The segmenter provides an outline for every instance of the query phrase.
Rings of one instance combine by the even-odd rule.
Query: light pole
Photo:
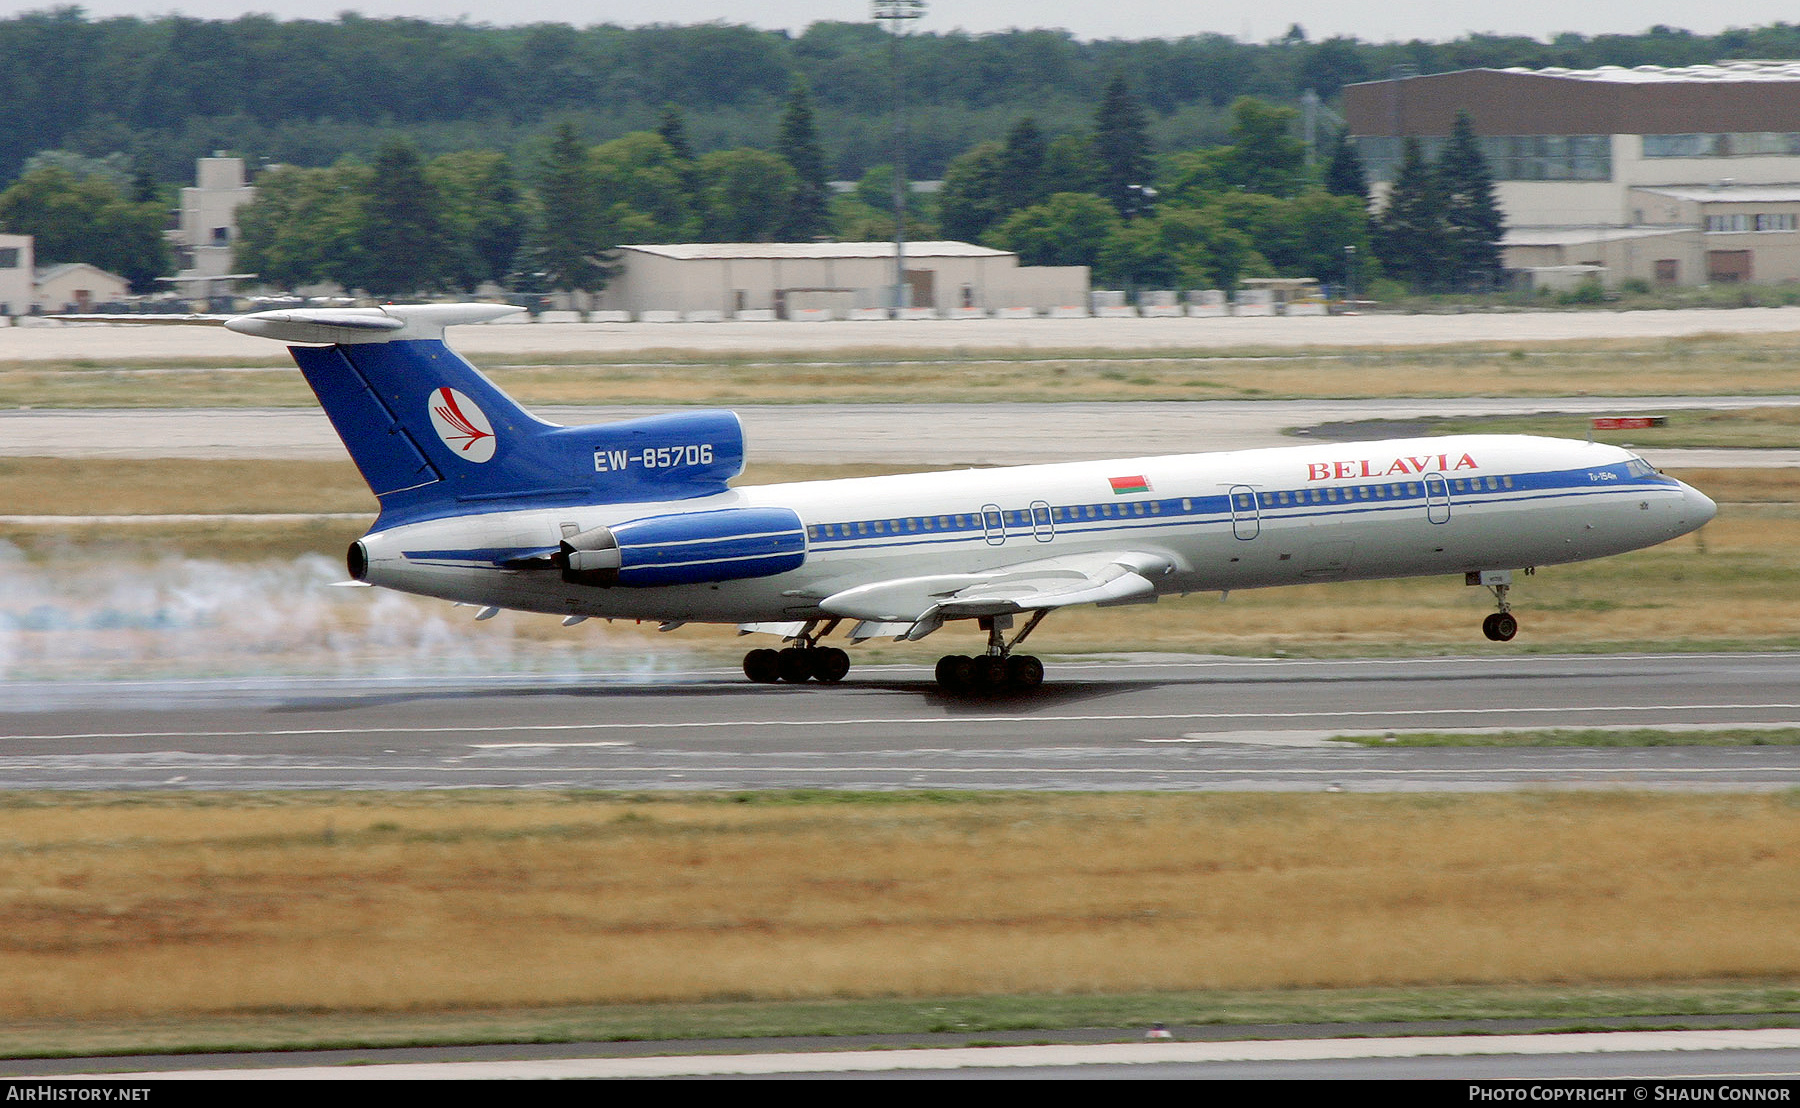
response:
[[[1355,245],[1348,245],[1344,248],[1345,258],[1345,312],[1351,311],[1354,298],[1354,280],[1356,249]]]
[[[890,31],[890,65],[893,83],[894,132],[893,199],[895,222],[895,279],[892,301],[894,317],[898,318],[907,301],[904,257],[906,194],[909,190],[906,174],[902,85],[898,54],[898,42],[908,21],[923,17],[926,8],[925,0],[873,0],[872,15],[876,21],[886,21]]]

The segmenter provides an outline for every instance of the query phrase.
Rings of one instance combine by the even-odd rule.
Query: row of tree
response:
[[[798,35],[726,25],[576,28],[557,24],[505,27],[340,15],[333,21],[281,21],[257,14],[220,22],[181,17],[88,19],[78,6],[0,18],[0,180],[11,180],[34,151],[58,147],[97,157],[124,150],[165,180],[184,179],[196,157],[226,147],[256,161],[324,167],[351,153],[369,162],[386,139],[403,132],[429,156],[482,147],[522,157],[528,141],[568,117],[591,143],[653,128],[669,103],[687,112],[696,152],[773,145],[778,108],[792,86],[804,83],[827,109],[818,121],[833,178],[855,179],[886,159],[892,86],[887,38],[873,22],[819,22]],[[1232,103],[1246,96],[1292,105],[1309,88],[1328,100],[1346,83],[1385,77],[1402,65],[1422,74],[1474,67],[1687,64],[1727,57],[1800,57],[1800,26],[1780,24],[1707,36],[1658,26],[1641,35],[1559,35],[1551,41],[1477,34],[1449,42],[1367,43],[1343,36],[1313,43],[1298,26],[1273,43],[1244,43],[1223,35],[1086,43],[1063,31],[917,32],[898,43],[901,95],[918,117],[910,169],[915,177],[938,178],[952,158],[981,141],[1000,141],[1019,118],[1031,114],[1049,136],[1081,132],[1113,72],[1133,74],[1160,149],[1190,149],[1226,141]]]
[[[1122,74],[1107,84],[1089,129],[1049,140],[1033,118],[1018,119],[1003,142],[980,143],[953,159],[935,201],[907,189],[911,235],[976,241],[1016,252],[1025,265],[1088,265],[1098,283],[1131,288],[1234,288],[1244,276],[1306,276],[1362,282],[1384,273],[1419,288],[1490,287],[1498,276],[1499,209],[1469,121],[1463,115],[1439,165],[1425,165],[1414,144],[1387,204],[1371,219],[1367,186],[1351,143],[1340,138],[1329,165],[1312,167],[1294,134],[1297,112],[1247,97],[1233,106],[1229,144],[1155,156],[1143,107]],[[891,170],[878,166],[850,193],[830,197],[810,92],[790,90],[774,150],[737,148],[694,155],[682,115],[669,110],[656,128],[590,146],[570,123],[560,124],[523,168],[498,151],[461,151],[429,159],[405,136],[391,137],[369,165],[349,158],[329,168],[281,167],[259,175],[257,199],[241,211],[236,266],[284,288],[330,281],[384,298],[495,284],[521,293],[604,288],[619,245],[650,242],[887,239],[896,231]],[[127,274],[141,291],[168,263],[155,228],[161,210],[153,198],[124,199],[126,176],[117,164],[65,155],[46,159],[0,196],[0,227],[39,235],[40,260],[89,260]]]
[[[612,272],[612,248],[627,243],[702,241],[806,241],[831,235],[822,154],[813,127],[810,95],[800,88],[790,95],[776,152],[741,147],[693,156],[681,115],[669,111],[656,131],[636,132],[590,147],[567,122],[557,127],[522,182],[509,157],[493,151],[457,152],[426,161],[410,139],[392,137],[368,166],[350,160],[325,169],[283,166],[260,176],[257,199],[241,211],[237,266],[258,272],[265,281],[290,287],[329,281],[384,297],[494,283],[520,291],[598,290]]]

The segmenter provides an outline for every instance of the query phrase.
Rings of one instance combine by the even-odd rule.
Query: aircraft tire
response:
[[[780,678],[779,653],[772,649],[763,648],[750,651],[744,656],[743,667],[745,675],[755,683],[776,683]]]
[[[1029,655],[1013,655],[1006,660],[1005,676],[1006,682],[1010,687],[1021,690],[1036,689],[1042,685],[1044,678],[1044,666],[1039,658]]]
[[[783,681],[798,684],[807,682],[813,675],[814,668],[810,650],[797,647],[790,647],[777,653],[779,678]]]
[[[956,693],[967,690],[973,682],[974,670],[974,659],[967,656],[949,655],[940,658],[937,664],[935,674],[937,682],[945,691]]]
[[[1516,617],[1506,612],[1491,613],[1483,622],[1483,632],[1490,641],[1503,642],[1511,641],[1516,635],[1519,626]]]
[[[821,647],[811,651],[811,670],[813,678],[825,684],[834,684],[843,680],[851,666],[850,657],[844,650],[833,647]]]
[[[974,667],[974,679],[971,683],[972,687],[984,690],[995,690],[1005,686],[1007,679],[1006,659],[995,656],[988,655],[973,659]]]

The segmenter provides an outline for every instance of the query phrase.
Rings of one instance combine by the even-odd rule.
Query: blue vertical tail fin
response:
[[[515,310],[504,305],[404,305],[373,309],[303,309],[263,313],[227,321],[232,330],[293,343],[289,350],[383,509],[377,527],[465,513],[582,504],[685,499],[718,493],[743,469],[743,433],[735,413],[719,411],[681,413],[592,426],[562,427],[535,417],[443,342],[444,327],[495,318]]]

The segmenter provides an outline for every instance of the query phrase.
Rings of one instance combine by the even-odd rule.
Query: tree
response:
[[[815,129],[809,91],[803,83],[794,86],[783,114],[776,149],[795,173],[796,187],[781,234],[787,241],[808,241],[827,234],[830,228],[827,212],[828,185],[824,158]]]
[[[495,151],[467,151],[439,156],[427,168],[428,177],[442,201],[444,217],[452,241],[453,279],[460,288],[474,289],[486,282],[504,284],[524,239],[527,222],[522,197],[514,180],[510,159]]]
[[[1217,207],[1164,209],[1152,217],[1119,225],[1100,251],[1095,273],[1097,280],[1134,287],[1195,288],[1233,289],[1246,272],[1265,273],[1274,271],[1253,245],[1251,235],[1231,223],[1231,217]]]
[[[784,159],[764,151],[745,148],[709,153],[698,161],[699,193],[701,209],[701,239],[712,242],[766,242],[775,240],[782,228],[788,226],[793,198],[800,185],[794,171]]]
[[[1441,154],[1436,169],[1451,238],[1449,268],[1451,278],[1459,282],[1478,282],[1492,287],[1501,275],[1500,241],[1504,232],[1504,220],[1495,192],[1495,186],[1474,132],[1473,119],[1467,111],[1457,112],[1451,138]]]
[[[595,203],[606,211],[606,219],[616,230],[616,241],[633,243],[682,241],[693,237],[698,227],[687,184],[693,165],[678,157],[674,149],[658,133],[634,132],[594,148],[588,155],[596,190]]]
[[[1148,214],[1153,206],[1149,190],[1153,177],[1150,142],[1144,113],[1122,73],[1114,76],[1108,84],[1096,120],[1093,143],[1099,171],[1099,194],[1110,203],[1121,217],[1129,219]]]
[[[1043,203],[1016,212],[985,237],[988,245],[1018,253],[1022,265],[1077,266],[1094,266],[1107,242],[1120,225],[1119,216],[1105,200],[1090,194],[1058,193]]]
[[[367,193],[362,212],[363,263],[352,283],[381,299],[443,288],[453,272],[453,249],[438,191],[428,178],[419,149],[407,138],[394,138],[381,147],[367,181]]]
[[[678,107],[671,105],[665,108],[657,128],[657,134],[665,140],[677,160],[692,162],[693,154],[687,134],[685,120]]]
[[[266,283],[291,288],[328,280],[351,286],[359,269],[364,244],[360,236],[368,167],[344,163],[328,169],[285,167],[265,172],[256,179],[257,197],[238,211],[239,238],[233,255],[238,268],[257,273]]]
[[[1007,202],[1008,186],[1006,176],[1004,148],[997,142],[986,142],[978,145],[951,161],[938,196],[939,216],[943,234],[951,240],[972,242],[1014,210]]]
[[[1008,134],[1001,155],[1001,199],[1008,212],[1039,203],[1050,194],[1046,174],[1049,150],[1045,137],[1032,117],[1023,117],[1016,123]]]
[[[565,292],[590,292],[603,288],[611,270],[606,257],[615,244],[601,211],[587,150],[570,122],[557,125],[541,166],[537,182],[535,219],[527,243],[530,265],[550,288]]]
[[[61,164],[48,164],[27,173],[0,195],[0,231],[34,236],[34,257],[41,266],[82,261],[123,276],[137,293],[152,291],[156,277],[172,273],[172,258],[162,231],[168,218],[165,208],[158,202],[137,203],[128,199],[111,175],[79,176]]]
[[[1292,127],[1299,114],[1293,109],[1274,105],[1246,96],[1233,104],[1230,152],[1225,159],[1224,171],[1229,184],[1247,191],[1279,196],[1293,196],[1303,185],[1306,178],[1304,143],[1292,136]]]
[[[1061,192],[1097,192],[1101,179],[1101,169],[1097,160],[1094,137],[1088,133],[1062,135],[1051,141],[1047,150],[1044,167],[1042,188],[1045,193],[1051,195]]]
[[[1357,197],[1368,203],[1368,184],[1365,170],[1355,145],[1346,130],[1339,132],[1324,179],[1325,190],[1332,195]]]
[[[1436,170],[1424,160],[1421,144],[1416,137],[1408,137],[1403,142],[1401,166],[1376,223],[1376,249],[1387,273],[1422,290],[1442,287],[1452,275],[1452,233],[1446,217],[1441,184]]]

